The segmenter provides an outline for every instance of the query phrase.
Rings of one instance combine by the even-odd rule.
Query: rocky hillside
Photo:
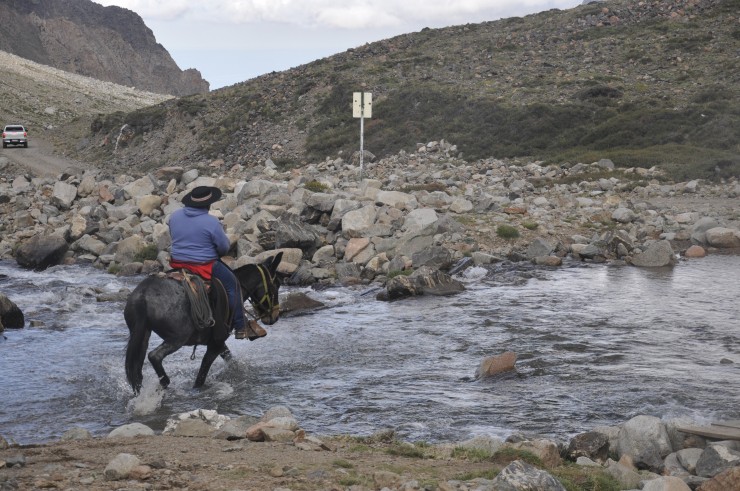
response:
[[[456,143],[464,159],[528,157],[558,164],[590,163],[607,157],[620,167],[661,165],[673,179],[726,177],[740,174],[740,60],[740,0],[610,0],[564,11],[554,10],[525,17],[415,32],[374,43],[280,73],[273,73],[204,95],[183,98],[131,113],[100,117],[92,123],[88,146],[78,145],[80,158],[141,171],[176,163],[188,167],[240,164],[249,167],[270,158],[282,169],[341,156],[348,159],[359,146],[359,122],[351,117],[352,92],[362,90],[374,93],[373,118],[365,123],[365,149],[382,158],[402,150],[415,151],[416,143],[442,139]],[[103,144],[118,139],[118,147]]]
[[[0,49],[27,59],[74,73],[147,91],[180,96],[208,92],[210,86],[196,69],[181,70],[163,46],[157,43],[152,31],[146,26],[140,16],[129,10],[114,6],[104,7],[89,0],[3,0],[0,4]]]

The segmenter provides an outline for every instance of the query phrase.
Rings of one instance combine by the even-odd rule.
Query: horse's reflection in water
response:
[[[202,386],[216,357],[220,355],[228,360],[231,356],[225,342],[230,334],[229,328],[197,329],[191,317],[190,305],[182,283],[168,278],[150,276],[140,283],[129,297],[123,314],[130,332],[125,361],[127,380],[137,395],[141,392],[143,379],[142,368],[151,333],[155,332],[164,341],[148,354],[148,358],[159,378],[160,385],[166,388],[170,382],[162,363],[164,358],[184,346],[206,345],[207,349],[194,384],[195,389]],[[280,283],[276,273],[283,254],[279,253],[258,266],[251,264],[238,268],[234,272],[241,286],[242,298],[249,299],[261,321],[269,325],[274,324],[279,318],[278,294]]]

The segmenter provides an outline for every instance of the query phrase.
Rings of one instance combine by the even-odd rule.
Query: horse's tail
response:
[[[135,395],[139,394],[142,386],[143,378],[142,370],[148,344],[150,333],[142,320],[133,320],[133,324],[129,326],[130,334],[126,350],[126,358],[125,362],[126,374],[127,379],[133,390]]]

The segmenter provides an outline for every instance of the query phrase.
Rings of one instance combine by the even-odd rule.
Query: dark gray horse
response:
[[[165,388],[171,383],[162,365],[164,358],[185,346],[207,345],[207,349],[194,384],[195,389],[202,386],[213,362],[219,354],[228,361],[230,354],[225,342],[231,333],[230,328],[217,325],[213,328],[197,329],[191,317],[190,303],[181,282],[165,277],[149,276],[139,284],[129,296],[124,311],[124,317],[130,332],[130,337],[127,345],[125,366],[127,379],[136,394],[140,392],[143,380],[142,369],[151,333],[155,332],[164,341],[148,354],[148,358],[159,378],[161,386]],[[261,321],[270,326],[279,319],[278,291],[281,283],[275,272],[282,258],[280,253],[258,265],[250,264],[233,270],[241,286],[242,298],[249,299]]]

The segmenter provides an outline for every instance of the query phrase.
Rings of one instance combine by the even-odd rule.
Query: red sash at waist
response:
[[[212,276],[212,268],[214,261],[206,263],[192,263],[182,262],[170,260],[170,266],[174,269],[185,269],[191,272],[200,276],[206,280],[210,280]]]

